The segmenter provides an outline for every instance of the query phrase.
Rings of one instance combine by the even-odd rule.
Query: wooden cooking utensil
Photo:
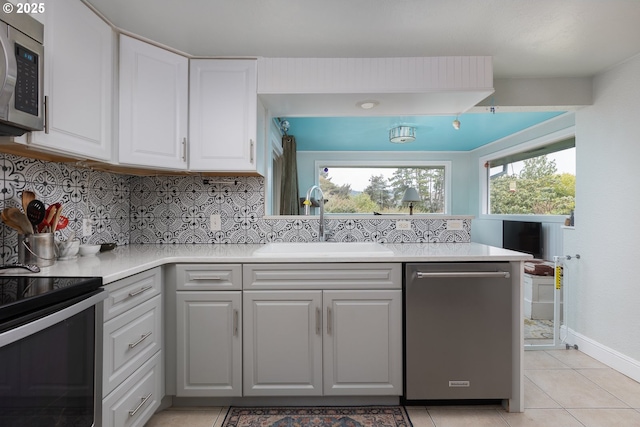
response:
[[[54,218],[59,204],[56,203],[51,205],[46,209],[45,219],[40,223],[38,229],[39,232],[44,232],[48,231],[48,228],[51,224]]]
[[[57,228],[60,218],[62,210],[62,205],[59,203],[57,203],[57,209],[53,220],[51,223],[51,232],[53,232],[57,230]]]
[[[6,208],[3,212],[3,220],[5,216],[9,222],[4,223],[10,224],[14,224],[13,228],[17,230],[22,234],[33,234],[33,228],[26,215],[17,208]]]
[[[36,197],[35,193],[31,191],[26,190],[24,191],[23,191],[21,195],[21,199],[23,210],[26,214],[27,208],[30,202],[36,199]]]
[[[45,208],[44,203],[39,200],[33,199],[27,206],[26,213],[28,218],[32,225],[34,230],[36,230],[38,225],[44,220],[45,216]]]
[[[9,209],[11,208],[6,208],[4,209],[3,209],[0,215],[3,222],[8,226],[14,229],[20,233],[22,233],[22,229],[18,228],[20,227],[12,221],[9,216]]]

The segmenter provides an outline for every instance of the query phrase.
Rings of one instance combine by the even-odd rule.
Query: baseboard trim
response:
[[[568,329],[567,343],[571,342],[578,345],[579,350],[636,381],[640,382],[640,361],[633,359],[594,340],[576,332],[572,329]]]

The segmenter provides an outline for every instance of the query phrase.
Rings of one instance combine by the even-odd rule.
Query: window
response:
[[[318,168],[318,182],[325,196],[325,213],[373,213],[390,214],[409,213],[409,203],[403,203],[402,198],[407,188],[413,187],[417,189],[421,200],[413,203],[413,214],[428,213],[448,213],[448,190],[447,167],[443,164],[432,165],[369,166],[357,166],[337,165],[333,163],[330,165],[320,164]]]
[[[568,215],[575,207],[575,139],[569,138],[560,141],[503,155],[492,159],[486,160],[484,166],[487,172],[487,213],[494,214],[555,215]]]

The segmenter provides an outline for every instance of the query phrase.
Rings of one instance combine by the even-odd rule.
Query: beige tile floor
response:
[[[414,427],[610,427],[640,427],[640,383],[634,381],[577,350],[525,351],[525,413],[508,413],[498,406],[470,406],[462,407],[450,406],[406,407]],[[171,408],[156,414],[145,427],[221,427],[228,407],[193,409],[181,409]]]

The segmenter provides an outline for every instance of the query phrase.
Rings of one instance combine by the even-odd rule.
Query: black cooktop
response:
[[[102,277],[45,277],[23,276],[12,276],[0,275],[0,325],[11,323],[17,319],[33,314],[58,305],[62,305],[66,302],[78,299],[94,292],[102,286]]]

